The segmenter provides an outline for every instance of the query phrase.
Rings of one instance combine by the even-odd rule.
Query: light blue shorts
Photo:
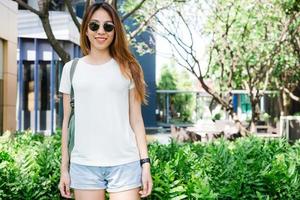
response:
[[[142,169],[139,161],[129,162],[125,164],[114,166],[103,167],[82,165],[75,163],[70,163],[70,178],[71,182],[70,184],[70,188],[77,189],[105,189],[109,192],[119,192],[131,189],[141,187],[142,183],[141,177]]]

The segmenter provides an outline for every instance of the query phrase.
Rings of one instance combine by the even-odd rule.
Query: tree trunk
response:
[[[259,98],[258,100],[256,96],[255,100],[252,96],[251,101],[251,109],[252,107],[251,121],[249,127],[250,125],[250,132],[255,133],[257,131],[256,127],[256,123],[259,119],[259,115],[260,113],[258,104],[259,100]]]
[[[286,116],[290,114],[291,100],[289,96],[289,94],[288,94],[283,90],[282,91],[283,108],[283,116]]]
[[[51,29],[49,18],[48,16],[42,16],[44,17],[40,17],[40,18],[42,22],[43,27],[47,36],[48,40],[58,55],[62,60],[64,64],[69,61],[70,61],[70,56],[64,49],[60,44],[58,40],[56,40]]]

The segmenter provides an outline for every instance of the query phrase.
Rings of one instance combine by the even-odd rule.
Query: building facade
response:
[[[7,130],[16,130],[16,108],[17,86],[17,65],[16,61],[17,47],[17,14],[18,8],[17,3],[9,0],[1,0],[0,3],[0,67],[0,135]]]
[[[17,129],[21,131],[28,130],[35,132],[43,132],[48,135],[54,132],[56,128],[60,128],[63,116],[63,107],[61,95],[58,92],[58,88],[63,65],[60,59],[55,52],[48,41],[39,18],[31,12],[23,9],[19,6],[18,17],[18,81],[17,114]],[[79,33],[65,7],[63,2],[57,1],[52,1],[49,12],[50,16],[50,23],[55,37],[69,54],[71,58],[77,57],[81,57],[81,53],[79,45]],[[155,126],[155,58],[155,54],[147,54],[140,56],[132,49],[143,68],[150,98],[148,100],[150,104],[142,107],[142,113],[144,118],[145,126]],[[73,5],[79,18],[82,17],[84,6],[84,1],[76,1]],[[37,1],[28,0],[27,3],[34,8],[38,9]],[[151,35],[148,33],[138,36],[143,40],[150,40]]]
[[[30,129],[34,132],[43,132],[47,135],[55,132],[56,128],[61,126],[63,112],[61,95],[58,92],[58,88],[63,65],[61,60],[54,51],[47,38],[39,18],[34,14],[27,10],[19,10],[18,15],[18,55],[17,59],[18,65],[18,96],[17,103],[18,107],[17,116],[17,128],[22,131]],[[71,58],[80,57],[79,38],[79,34],[69,14],[63,11],[49,11],[49,18],[53,33],[60,44],[69,54]]]

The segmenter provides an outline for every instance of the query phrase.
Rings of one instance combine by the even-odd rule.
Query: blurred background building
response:
[[[18,32],[17,38],[18,48],[17,60],[18,72],[18,78],[17,103],[15,97],[11,96],[12,102],[16,103],[17,121],[16,126],[19,131],[30,129],[36,132],[45,132],[45,134],[50,134],[54,132],[56,128],[60,128],[62,123],[63,113],[63,108],[61,94],[58,93],[59,82],[63,66],[61,61],[48,41],[41,22],[38,16],[22,7],[18,6],[17,22]],[[51,2],[49,10],[49,18],[53,33],[55,37],[69,54],[71,58],[82,56],[79,44],[79,33],[63,1],[55,0]],[[143,106],[142,111],[146,128],[156,126],[155,115],[155,54],[145,54],[141,56],[132,49],[133,52],[143,67],[146,83],[148,84],[149,102],[148,106]],[[82,19],[85,1],[72,1],[72,5],[78,17]],[[148,33],[142,33],[136,40],[150,41],[152,35]],[[38,6],[37,1],[29,0],[25,3],[38,10]],[[129,20],[125,24],[130,25],[133,23]]]
[[[16,108],[17,86],[17,65],[16,61],[17,47],[17,18],[18,8],[17,3],[9,0],[1,0],[0,3],[0,67],[0,133],[6,130],[16,130]]]

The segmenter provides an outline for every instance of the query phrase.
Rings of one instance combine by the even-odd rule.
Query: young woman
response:
[[[108,192],[111,200],[134,200],[150,195],[152,188],[152,181],[144,125],[141,113],[141,102],[146,104],[145,93],[145,84],[142,69],[129,50],[124,29],[116,11],[108,3],[97,3],[90,6],[83,19],[81,27],[80,38],[82,52],[85,56],[79,59],[72,81],[75,103],[75,127],[74,146],[69,159],[67,140],[68,142],[68,122],[70,114],[70,94],[71,90],[70,71],[72,61],[66,63],[63,69],[59,91],[63,93],[64,115],[62,131],[62,148],[61,175],[59,187],[62,196],[71,199],[70,188],[74,189],[75,199],[101,200],[105,199],[105,190]]]

